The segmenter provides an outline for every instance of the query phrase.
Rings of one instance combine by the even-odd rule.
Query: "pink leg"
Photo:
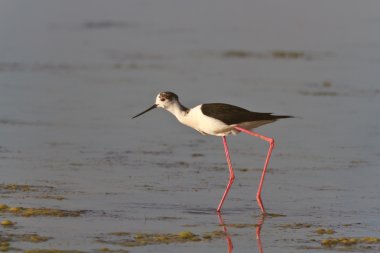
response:
[[[262,173],[258,189],[256,196],[257,201],[262,213],[265,213],[265,209],[262,202],[261,197],[261,193],[265,175],[266,174],[267,166],[268,166],[272,151],[274,147],[274,143],[275,143],[273,138],[270,138],[259,134],[245,129],[237,126],[236,129],[247,134],[260,138],[263,140],[267,141],[270,145],[267,155],[266,159]]]
[[[227,144],[226,138],[227,137],[223,136],[223,141],[226,157],[229,169],[230,177],[229,176],[229,181],[226,188],[221,200],[217,209],[217,212],[220,212],[222,206],[226,197],[233,182],[235,178],[233,169],[231,164],[229,152]]]

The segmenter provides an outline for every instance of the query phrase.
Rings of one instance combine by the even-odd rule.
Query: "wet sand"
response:
[[[173,5],[170,1],[84,1],[76,3],[33,0],[23,4],[12,1],[1,1],[0,10],[0,251],[15,252],[177,252],[380,252],[380,246],[380,186],[379,161],[380,155],[379,84],[380,44],[378,11],[380,7],[378,3],[338,0],[328,3],[311,3],[295,0],[256,2],[239,1],[229,2],[181,1]],[[190,107],[205,102],[222,102],[234,104],[256,111],[295,115],[296,119],[287,119],[256,129],[259,133],[274,137],[276,143],[261,197],[269,215],[262,216],[255,200],[255,195],[267,149],[267,143],[241,134],[227,139],[237,177],[219,217],[215,210],[229,178],[221,138],[205,136],[181,125],[167,112],[156,110],[132,121],[130,117],[151,105],[157,92],[164,90],[176,92],[183,104]]]

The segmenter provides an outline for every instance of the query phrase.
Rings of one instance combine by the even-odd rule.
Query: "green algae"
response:
[[[17,184],[0,184],[0,192],[5,193],[15,193],[20,192],[24,193],[29,192],[46,192],[53,191],[55,188],[52,186],[41,185],[37,185]]]
[[[3,226],[7,226],[5,227],[13,226],[15,223],[7,219],[3,220],[0,222],[0,224]]]
[[[16,212],[18,212],[22,210],[22,208],[20,207],[10,207],[7,209],[3,209],[3,211]]]
[[[7,246],[0,246],[0,252],[6,252],[10,250],[11,249]]]
[[[49,240],[53,238],[51,237],[41,236],[36,233],[17,234],[13,234],[9,233],[11,234],[4,234],[6,235],[6,239],[0,241],[1,243],[5,242],[9,243],[10,242],[21,242],[19,241],[26,242],[39,243],[48,241]]]
[[[37,196],[34,198],[41,199],[59,200],[58,201],[66,200],[67,198],[62,196],[46,195],[39,195],[41,196]]]
[[[121,249],[110,249],[106,247],[104,248],[102,248],[96,251],[101,252],[117,253],[128,253],[129,251]]]
[[[6,252],[10,250],[10,243],[7,241],[0,241],[0,252]]]
[[[278,227],[285,229],[297,229],[308,228],[312,227],[312,224],[304,223],[294,223],[290,224],[286,224],[278,225]]]
[[[6,210],[10,207],[8,205],[4,204],[0,204],[0,211],[5,210]]]
[[[332,82],[327,80],[325,80],[322,84],[323,87],[328,88],[332,86]]]
[[[9,247],[10,245],[11,244],[7,241],[2,241],[1,243],[0,241],[0,246],[3,247]]]
[[[35,187],[29,185],[13,184],[0,184],[0,190],[7,192],[25,192],[36,191]]]
[[[234,224],[224,224],[220,226],[223,226],[235,228],[249,228],[256,227],[260,226],[258,224],[242,223],[238,223]]]
[[[315,234],[316,233],[320,235],[329,234],[327,235],[335,234],[336,232],[335,230],[331,229],[330,229],[319,228],[315,230]]]
[[[64,197],[59,195],[56,188],[52,186],[42,185],[38,185],[16,184],[0,184],[0,193],[7,194],[17,194],[21,193],[25,196],[23,197],[28,197],[40,199],[47,199],[62,200],[67,199]],[[5,207],[0,204],[0,210]]]
[[[287,217],[285,216],[287,215],[276,213],[264,213],[263,216],[267,218],[267,217],[270,218]]]
[[[357,223],[350,223],[342,224],[343,227],[351,227],[357,225],[361,225],[363,224],[359,222]]]
[[[49,237],[41,236],[35,233],[31,233],[33,234],[29,234],[13,235],[13,240],[14,240],[26,242],[38,243],[45,242],[53,238]]]
[[[224,52],[223,52],[222,56],[228,58],[245,58],[254,57],[254,54],[252,52],[241,50],[229,50]]]
[[[128,247],[136,247],[149,245],[170,244],[183,243],[196,242],[207,241],[218,238],[222,238],[226,235],[225,232],[220,231],[216,231],[208,232],[201,234],[196,234],[190,231],[182,231],[178,233],[140,233],[118,232],[110,233],[111,238],[98,238],[98,242],[102,243],[118,245]]]
[[[66,250],[50,249],[35,249],[31,250],[25,250],[24,253],[84,253],[84,251],[72,250]]]
[[[80,210],[66,210],[51,208],[47,208],[43,207],[39,208],[14,207],[10,207],[4,204],[0,210],[0,212],[8,213],[12,214],[16,216],[27,217],[45,216],[58,217],[78,217],[86,211]]]
[[[329,238],[321,240],[320,243],[323,246],[328,248],[343,247],[348,247],[364,245],[373,244],[380,244],[380,238],[376,237],[338,237],[336,238]]]
[[[185,239],[192,239],[198,237],[195,234],[189,231],[181,231],[183,232],[179,232],[178,236],[180,237],[178,238]]]
[[[217,231],[207,232],[202,235],[202,237],[203,239],[208,240],[216,239],[220,238],[224,238],[226,236],[226,232],[222,231],[215,230]]]
[[[4,252],[13,251],[11,252],[17,251],[21,251],[23,250],[11,247],[11,243],[24,242],[36,243],[40,243],[48,241],[52,237],[47,237],[41,236],[36,233],[22,234],[14,234],[2,233],[4,234],[0,234],[0,252]]]
[[[50,208],[24,208],[19,212],[17,212],[14,214],[25,217],[44,216],[64,217],[78,217],[84,212],[82,211],[77,211],[65,210]]]
[[[297,59],[305,57],[305,53],[300,51],[288,51],[280,50],[276,50],[272,52],[272,57],[278,59]]]

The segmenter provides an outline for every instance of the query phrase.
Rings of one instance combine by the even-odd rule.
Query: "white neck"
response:
[[[179,103],[174,103],[170,106],[166,108],[165,109],[171,113],[180,121],[186,116],[189,110],[189,109],[185,107],[181,104],[178,102]]]

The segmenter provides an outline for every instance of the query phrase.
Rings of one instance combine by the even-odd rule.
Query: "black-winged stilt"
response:
[[[227,186],[216,211],[220,212],[225,199],[235,178],[233,169],[231,163],[229,152],[226,139],[227,135],[243,132],[266,141],[270,144],[261,177],[256,196],[258,204],[262,212],[266,213],[261,198],[261,193],[265,175],[272,151],[274,147],[274,139],[249,130],[275,121],[282,118],[292,118],[292,116],[282,115],[272,115],[272,113],[265,113],[253,112],[233,105],[218,103],[202,104],[190,109],[185,107],[180,103],[177,94],[170,92],[162,92],[157,95],[155,104],[146,110],[131,118],[135,118],[155,108],[162,108],[172,113],[177,118],[179,122],[192,128],[204,135],[208,135],[221,136],[223,141],[226,157],[230,175]]]

